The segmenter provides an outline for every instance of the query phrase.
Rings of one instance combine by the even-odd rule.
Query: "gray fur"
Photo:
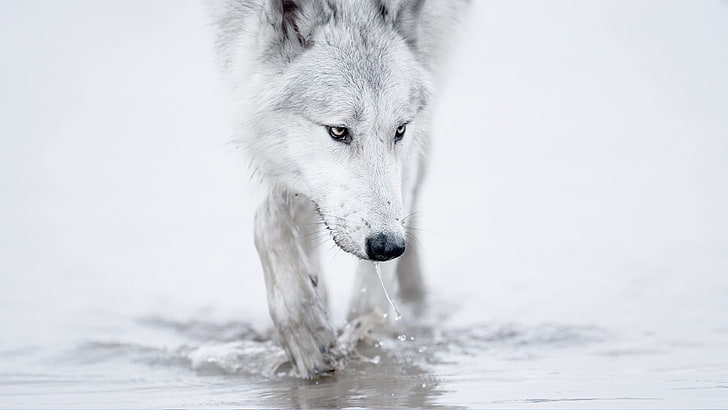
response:
[[[412,218],[428,149],[430,109],[446,36],[456,26],[467,0],[211,0],[212,17],[218,33],[217,46],[220,67],[231,92],[236,124],[236,138],[245,149],[255,174],[259,177],[263,198],[256,214],[256,243],[265,274],[270,313],[296,375],[314,378],[344,365],[352,344],[337,342],[336,333],[326,314],[324,281],[307,230],[316,220],[322,221],[339,247],[363,260],[358,284],[372,288],[367,298],[354,299],[350,313],[351,319],[372,311],[387,312],[386,302],[371,283],[372,273],[365,244],[366,238],[380,233],[395,238],[414,237]],[[400,260],[383,264],[392,287],[398,280],[407,299],[421,298],[423,288],[416,254],[411,246]],[[347,127],[351,140],[345,144],[330,138],[326,127]],[[406,124],[406,136],[397,142],[394,130]]]

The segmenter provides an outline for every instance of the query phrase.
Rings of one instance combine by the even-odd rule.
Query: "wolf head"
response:
[[[423,0],[266,0],[261,10],[263,23],[256,35],[255,52],[249,79],[239,79],[253,84],[247,91],[252,132],[246,139],[254,166],[264,179],[289,192],[305,195],[313,201],[337,245],[345,251],[364,259],[388,260],[402,255],[406,246],[406,224],[410,206],[408,194],[414,189],[421,157],[426,149],[426,112],[431,91],[429,70],[418,51],[418,24]]]

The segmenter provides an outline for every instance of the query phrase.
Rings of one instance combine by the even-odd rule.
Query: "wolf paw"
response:
[[[329,375],[335,371],[344,368],[352,357],[367,362],[376,362],[376,358],[372,359],[365,358],[356,351],[357,344],[361,341],[371,341],[371,333],[373,329],[386,326],[386,321],[381,314],[371,313],[358,317],[347,324],[339,333],[338,338],[333,328],[322,326],[312,329],[301,326],[290,326],[279,328],[280,341],[287,355],[291,368],[289,374],[293,376],[311,379]]]
[[[290,327],[279,330],[282,345],[287,354],[292,368],[291,374],[302,378],[311,379],[329,374],[345,366],[346,354],[337,349],[335,333],[333,329],[325,327],[320,327],[316,329],[308,329],[304,327]]]
[[[383,314],[376,312],[372,312],[367,314],[359,316],[349,321],[341,331],[337,340],[337,349],[348,354],[355,352],[357,344],[361,341],[368,342],[372,342],[372,330],[386,326],[386,320]]]

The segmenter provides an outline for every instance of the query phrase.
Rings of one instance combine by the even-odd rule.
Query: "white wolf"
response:
[[[337,343],[337,333],[326,313],[326,297],[314,246],[316,222],[325,224],[337,246],[361,259],[357,287],[375,288],[372,261],[387,261],[400,257],[397,262],[384,263],[386,278],[397,278],[402,299],[417,299],[424,294],[416,249],[413,245],[416,202],[427,154],[434,81],[445,45],[443,40],[456,24],[468,0],[211,0],[220,64],[233,97],[237,137],[247,153],[255,174],[260,177],[263,198],[255,217],[255,241],[265,275],[269,309],[281,343],[297,376],[313,378],[345,365],[346,348]],[[379,292],[367,292],[367,297],[353,300],[350,317],[389,309]]]

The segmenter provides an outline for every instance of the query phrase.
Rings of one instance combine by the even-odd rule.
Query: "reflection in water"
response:
[[[254,400],[247,394],[239,401],[229,399],[213,403],[219,405],[279,407],[370,407],[374,406],[393,407],[437,407],[434,399],[442,394],[439,381],[424,365],[430,362],[428,357],[434,349],[423,347],[429,341],[422,337],[420,343],[414,343],[415,337],[427,336],[421,329],[411,329],[406,340],[402,341],[394,336],[378,335],[379,341],[369,346],[361,345],[358,352],[361,356],[352,357],[348,367],[332,375],[314,380],[304,380],[287,376],[284,368],[278,368],[285,359],[284,352],[266,335],[260,334],[244,323],[215,324],[200,321],[178,322],[156,317],[137,321],[145,327],[171,332],[183,343],[175,348],[147,346],[135,343],[103,342],[97,341],[85,343],[73,352],[69,352],[64,356],[78,364],[101,364],[111,361],[129,361],[151,368],[193,369],[195,378],[204,377],[212,383],[221,383],[230,387],[245,386],[245,390],[257,387],[261,390]],[[378,357],[376,365],[365,357]]]
[[[479,323],[457,327],[441,316],[396,322],[398,328],[373,334],[373,343],[360,343],[348,366],[329,377],[308,381],[286,376],[285,367],[277,367],[286,357],[270,335],[242,322],[217,322],[207,319],[177,321],[162,317],[114,317],[103,314],[103,327],[90,326],[86,336],[73,335],[64,345],[0,350],[0,361],[8,371],[0,371],[0,401],[8,408],[31,402],[38,407],[271,407],[283,408],[336,407],[504,407],[580,405],[602,407],[641,407],[650,401],[675,403],[699,390],[706,404],[724,402],[726,332],[709,333],[691,340],[675,339],[671,333],[644,332],[565,324]]]
[[[285,361],[285,355],[268,334],[259,333],[249,325],[237,322],[221,324],[202,321],[179,322],[157,317],[148,317],[136,322],[148,331],[168,333],[166,339],[177,341],[175,345],[153,346],[135,342],[99,341],[88,342],[64,356],[78,365],[108,366],[112,362],[136,363],[148,372],[165,369],[188,381],[190,385],[216,386],[226,392],[205,403],[205,405],[281,407],[407,407],[432,408],[441,405],[440,398],[450,393],[439,375],[444,371],[457,374],[459,368],[482,357],[502,357],[512,359],[528,356],[524,348],[535,347],[539,349],[567,347],[599,341],[605,333],[593,327],[575,327],[547,325],[533,327],[486,324],[460,329],[441,329],[436,326],[424,324],[402,327],[392,333],[374,334],[373,343],[359,343],[358,352],[361,356],[352,357],[348,366],[331,376],[309,381],[287,376],[281,364]],[[364,359],[378,357],[376,362]]]

